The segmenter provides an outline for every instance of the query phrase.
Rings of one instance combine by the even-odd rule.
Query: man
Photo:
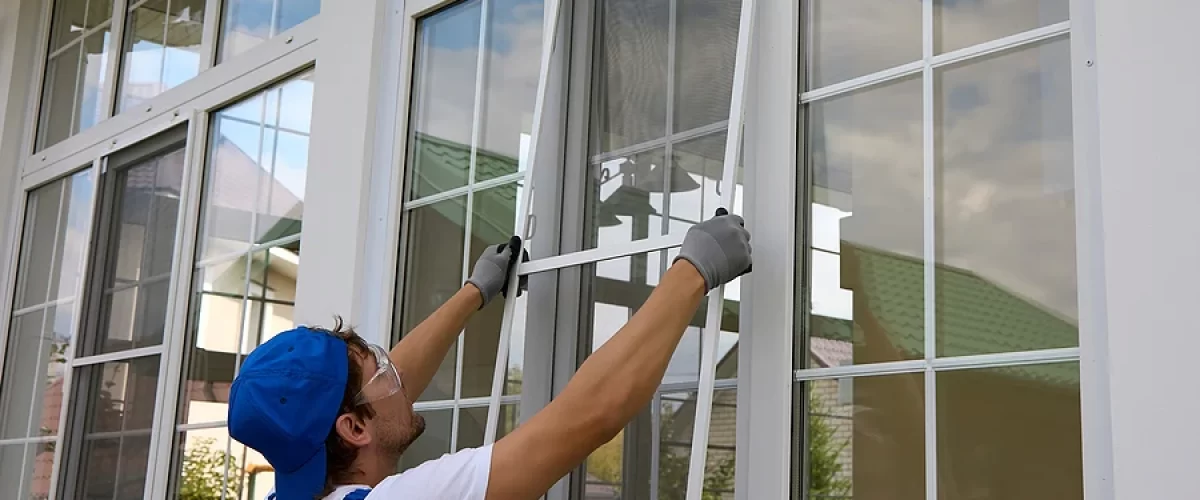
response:
[[[424,421],[412,405],[432,379],[440,363],[471,315],[503,291],[521,248],[518,238],[481,256],[466,285],[390,351],[369,344],[339,321],[331,330],[302,327],[280,334],[251,352],[232,386],[228,421],[231,436],[263,454],[274,468],[277,500],[485,499],[490,500],[537,499],[601,445],[609,441],[650,401],[685,330],[706,293],[751,270],[750,237],[740,217],[718,210],[716,217],[691,227],[675,260],[648,299],[627,324],[585,361],[563,391],[546,407],[494,445],[460,451],[395,475],[401,454],[424,431]]]

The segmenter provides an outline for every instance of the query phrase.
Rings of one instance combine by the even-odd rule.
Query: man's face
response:
[[[367,429],[383,451],[398,458],[425,430],[425,422],[423,417],[414,411],[413,404],[402,385],[400,391],[369,403],[376,415],[366,421]],[[379,364],[372,352],[368,352],[358,358],[362,371],[364,384],[368,384],[374,374],[379,371]],[[381,380],[375,380],[375,384],[386,383]]]

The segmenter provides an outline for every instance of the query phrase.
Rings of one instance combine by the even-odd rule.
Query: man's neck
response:
[[[369,486],[373,488],[386,478],[396,473],[398,466],[398,458],[387,458],[376,456],[367,456],[363,453],[351,468],[351,472],[346,479],[345,484],[360,484]]]

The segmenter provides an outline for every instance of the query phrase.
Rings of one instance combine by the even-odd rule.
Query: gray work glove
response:
[[[476,262],[472,274],[466,282],[473,285],[480,290],[483,300],[481,307],[486,305],[498,294],[507,295],[508,283],[512,268],[516,265],[518,252],[522,253],[523,261],[529,261],[529,254],[522,249],[521,237],[513,236],[508,243],[492,246],[485,250]],[[521,277],[518,289],[518,297],[527,287],[527,277]]]
[[[743,217],[728,214],[723,208],[717,210],[715,217],[691,227],[686,235],[675,261],[682,259],[692,264],[704,278],[708,292],[752,270],[750,234],[744,227]]]

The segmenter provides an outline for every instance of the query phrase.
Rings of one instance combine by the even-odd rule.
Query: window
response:
[[[408,176],[403,215],[405,250],[402,260],[396,338],[415,327],[462,286],[476,260],[488,246],[503,243],[513,235],[523,190],[520,183],[531,128],[541,49],[544,3],[540,0],[468,0],[450,6],[417,20],[406,172]],[[401,467],[408,468],[445,453],[482,443],[503,311],[502,297],[475,315],[416,404],[426,417],[428,429],[404,456]],[[523,333],[515,331],[509,361],[502,428],[515,425],[522,385]]]
[[[254,47],[262,42],[304,22],[318,14],[320,9],[320,0],[224,0],[224,10],[221,24],[219,61],[223,62]]]
[[[174,493],[188,499],[198,485],[211,484],[204,478],[225,478],[220,486],[230,498],[264,498],[273,486],[273,470],[260,454],[230,439],[226,425],[230,387],[244,356],[273,335],[292,328],[297,272],[299,267],[313,89],[312,72],[295,77],[215,113],[211,123],[189,316],[189,328],[184,358],[184,379],[175,424]]]
[[[86,251],[93,195],[93,170],[87,169],[30,192],[27,199],[14,303],[4,364],[4,375],[0,393],[0,481],[12,495],[22,498],[44,499],[49,495],[55,451],[60,444],[66,362],[75,330],[80,279]]]
[[[152,433],[162,358],[162,345],[168,326],[168,304],[186,153],[182,143],[175,142],[134,158],[109,157],[109,172],[102,177],[97,234],[85,297],[83,325],[71,366],[73,370],[64,465],[59,494],[70,498],[141,498],[147,485]]]
[[[1078,322],[1068,5],[1065,0],[901,3],[808,0],[802,10],[808,48],[803,106],[807,204],[797,232],[806,251],[799,269],[797,352],[795,498],[1082,498],[1078,353]]]
[[[206,5],[205,0],[144,0],[140,2],[131,2],[126,19],[122,49],[122,69],[118,113],[130,109],[151,98],[196,76],[202,67],[202,43]]]
[[[583,221],[564,221],[564,226],[582,222],[581,241],[563,241],[563,249],[613,249],[629,242],[685,233],[691,225],[714,216],[724,189],[736,189],[733,213],[741,213],[744,195],[740,164],[734,187],[721,185],[741,4],[735,0],[609,0],[597,2],[589,24],[575,29],[593,29],[591,76],[571,78],[582,94],[590,96],[586,121],[586,175],[580,187],[567,186],[563,204],[582,204]],[[655,400],[615,439],[589,458],[575,494],[586,498],[680,498],[684,497],[700,366],[701,330],[704,325],[707,301],[697,314],[672,359]],[[579,340],[589,354],[609,339],[637,310],[677,255],[675,247],[601,262],[585,262],[578,272],[585,286],[579,301]],[[704,486],[706,495],[733,499],[733,483],[740,296],[740,279],[726,285],[718,348],[717,381]],[[574,196],[573,189],[582,189],[582,196]]]
[[[190,80],[217,62],[224,62],[319,14],[319,0],[132,0],[116,3],[111,0],[55,0],[53,9],[35,149],[41,151],[116,114],[136,109],[157,96]]]
[[[112,77],[112,61],[110,57],[113,41],[112,0],[59,0],[54,3],[48,56],[43,83],[41,113],[39,119],[37,149],[43,149],[94,125],[108,116],[105,92]]]

